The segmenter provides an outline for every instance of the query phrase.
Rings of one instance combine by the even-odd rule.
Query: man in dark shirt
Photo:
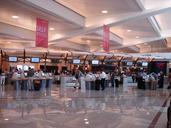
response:
[[[28,76],[29,77],[33,77],[34,75],[34,70],[29,67]]]
[[[29,67],[28,75],[29,79],[29,90],[34,90],[33,78],[34,74],[34,70]]]

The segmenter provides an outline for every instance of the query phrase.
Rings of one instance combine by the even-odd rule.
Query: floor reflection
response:
[[[88,127],[93,128],[97,127],[102,128],[125,128],[125,126],[132,128],[134,127],[136,128],[138,127],[147,128],[154,116],[159,110],[164,101],[169,95],[170,92],[167,90],[161,90],[153,91],[147,90],[147,91],[130,88],[125,92],[121,89],[117,89],[109,88],[104,91],[88,91],[85,93],[81,93],[81,91],[68,88],[69,89],[61,89],[54,86],[53,90],[46,90],[34,92],[35,91],[22,91],[18,92],[14,91],[7,91],[1,96],[0,101],[0,127],[7,128],[18,128],[22,127],[31,128],[69,128],[79,128]]]

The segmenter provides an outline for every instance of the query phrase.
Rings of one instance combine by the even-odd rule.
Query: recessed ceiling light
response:
[[[56,29],[53,28],[48,29],[52,31]]]
[[[136,36],[137,40],[139,37],[140,36]]]
[[[17,19],[19,18],[19,16],[13,15],[12,18]]]
[[[7,121],[10,120],[6,118],[3,120]]]
[[[131,32],[133,30],[128,29],[127,32]]]
[[[88,43],[92,42],[90,40],[86,40],[87,44]]]
[[[84,121],[88,121],[87,117],[86,119],[85,117]]]
[[[89,121],[87,121],[84,123],[88,125],[89,123]]]
[[[103,10],[102,9],[101,13],[105,14],[109,12],[107,10]]]
[[[10,44],[12,42],[9,41],[6,43]]]

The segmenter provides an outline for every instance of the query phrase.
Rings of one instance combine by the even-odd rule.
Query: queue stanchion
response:
[[[43,91],[45,91],[46,87],[46,79],[41,79],[40,85],[41,83],[40,87],[41,86],[40,90]]]
[[[20,91],[20,87],[19,80],[15,80],[15,85],[16,93],[16,97],[18,97]]]
[[[80,78],[81,82],[81,92],[86,92],[86,85],[84,77],[82,77]]]

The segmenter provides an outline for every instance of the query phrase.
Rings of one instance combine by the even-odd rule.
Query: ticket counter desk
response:
[[[68,87],[73,87],[77,86],[76,83],[77,85],[76,81],[77,82],[74,76],[61,76],[61,88]]]
[[[52,81],[53,81],[52,77],[45,78],[45,77],[40,78],[36,78],[36,77],[32,79],[28,78],[13,78],[12,80],[15,86],[16,91],[18,91],[22,89],[23,90],[27,90],[25,91],[29,90],[31,85],[29,84],[33,84],[34,90],[43,90],[47,88],[51,88],[52,86]],[[33,82],[30,82],[31,81]]]
[[[80,82],[79,84],[78,80],[76,80],[74,76],[61,76],[61,88],[70,87],[79,87],[80,86],[81,88],[81,92],[85,92],[85,90],[95,90],[95,79],[91,79],[83,77],[80,78]],[[80,83],[81,85],[79,85]]]
[[[86,90],[95,90],[95,80],[93,79],[85,79],[85,86]]]

